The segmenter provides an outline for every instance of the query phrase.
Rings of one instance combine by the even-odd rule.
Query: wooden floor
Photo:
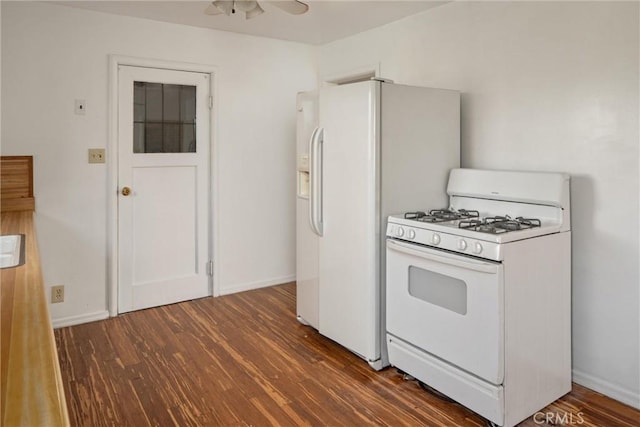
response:
[[[401,426],[484,426],[484,420],[458,404],[445,402],[423,391],[415,381],[407,381],[392,367],[376,373],[366,363],[310,328],[299,324],[295,318],[295,285],[288,284],[216,298],[209,298],[131,313],[103,321],[60,329],[55,333],[72,426],[142,426],[147,425],[170,426],[300,426],[353,426],[376,425]],[[640,426],[640,412],[575,384],[572,393],[542,411],[568,424],[591,426]],[[520,425],[533,426],[540,425],[530,418]]]

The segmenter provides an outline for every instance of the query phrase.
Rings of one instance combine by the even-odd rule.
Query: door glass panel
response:
[[[158,153],[163,152],[163,146],[162,123],[147,122],[145,125],[145,140],[143,141],[143,145],[144,149],[141,153]],[[134,142],[134,146],[136,145]]]
[[[180,86],[176,85],[164,85],[163,102],[163,118],[165,122],[174,124],[180,122]]]
[[[195,123],[191,124],[182,124],[182,130],[181,141],[183,145],[181,148],[181,152],[195,152]]]
[[[134,148],[134,153],[140,153],[144,152],[145,146],[144,148],[145,134],[145,123],[134,123],[134,136],[133,140]]]
[[[134,96],[133,153],[167,153],[196,152],[196,137],[195,133],[196,119],[196,86],[191,86],[134,81]]]
[[[467,286],[465,282],[459,279],[422,269],[414,266],[409,266],[409,294],[414,297],[430,303],[463,315],[467,314]]]
[[[181,105],[180,104],[181,109],[182,119],[183,123],[195,123],[196,111],[196,86],[184,86],[184,84],[181,88],[181,95],[180,99]]]
[[[161,122],[163,118],[162,110],[163,106],[162,98],[163,92],[162,84],[156,83],[146,83],[140,82],[144,85],[145,91],[145,100],[146,120],[149,122]]]

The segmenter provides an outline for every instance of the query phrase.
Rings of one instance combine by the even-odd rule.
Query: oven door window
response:
[[[462,315],[467,314],[467,285],[463,280],[423,269],[415,266],[409,266],[408,277],[408,286],[409,294],[414,297]]]

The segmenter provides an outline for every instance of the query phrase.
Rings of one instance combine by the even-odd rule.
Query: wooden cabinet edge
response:
[[[1,398],[2,425],[21,426],[43,425],[54,426],[69,426],[70,424],[56,345],[42,275],[37,240],[32,211],[2,213],[2,234],[14,234],[21,233],[26,235],[26,263],[22,266],[2,271],[2,308],[10,307],[11,314],[8,319],[3,315],[3,325],[7,319],[9,324],[2,327],[2,357],[7,359],[2,362],[3,375]]]

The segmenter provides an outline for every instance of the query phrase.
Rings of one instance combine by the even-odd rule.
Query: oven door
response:
[[[421,246],[387,239],[387,332],[461,369],[497,385],[503,383],[503,320],[504,316],[503,297],[503,267],[501,263],[491,262]]]

